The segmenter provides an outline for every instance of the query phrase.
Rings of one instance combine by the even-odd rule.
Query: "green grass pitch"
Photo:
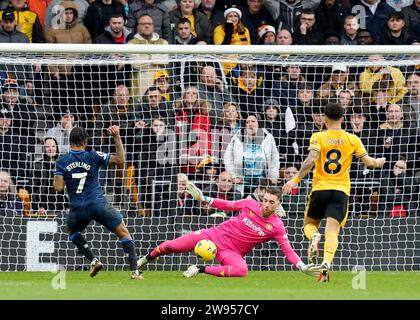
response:
[[[144,280],[129,280],[129,272],[101,271],[95,279],[90,278],[87,271],[81,272],[68,272],[60,274],[60,280],[65,279],[65,289],[53,289],[52,285],[55,274],[47,272],[0,272],[0,299],[88,299],[115,300],[122,299],[159,300],[193,300],[197,299],[214,300],[247,300],[316,299],[420,299],[420,272],[366,272],[366,289],[353,290],[352,285],[354,275],[350,272],[332,272],[331,277],[331,282],[318,284],[315,279],[298,272],[282,272],[278,271],[250,272],[246,278],[217,278],[209,275],[201,274],[194,278],[184,279],[181,272],[144,271]],[[55,278],[55,283],[63,286],[64,282]]]

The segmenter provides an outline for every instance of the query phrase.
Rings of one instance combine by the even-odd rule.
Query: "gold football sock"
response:
[[[304,233],[308,240],[311,240],[312,236],[317,232],[318,232],[318,229],[316,225],[312,224],[309,223],[304,226]]]
[[[327,265],[330,267],[339,243],[338,239],[338,235],[334,233],[329,233],[325,235],[324,254],[323,265],[325,262],[329,264]]]

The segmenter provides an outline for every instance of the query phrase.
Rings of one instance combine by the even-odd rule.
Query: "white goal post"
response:
[[[359,136],[372,156],[388,158],[384,170],[369,170],[355,159],[350,172],[352,187],[348,217],[333,264],[334,270],[352,270],[356,265],[371,270],[420,270],[420,207],[419,203],[420,159],[420,46],[288,46],[140,45],[12,44],[0,43],[0,176],[8,185],[0,188],[0,271],[46,271],[62,265],[69,270],[81,269],[85,264],[65,232],[67,198],[52,191],[55,158],[69,149],[68,134],[73,126],[85,126],[91,138],[90,147],[105,153],[116,151],[105,130],[112,123],[120,126],[126,152],[126,166],[101,171],[100,181],[108,201],[120,210],[135,240],[139,255],[144,255],[162,241],[221,222],[235,214],[215,211],[195,203],[182,192],[185,179],[193,180],[209,195],[233,200],[255,195],[268,184],[280,186],[297,171],[306,154],[311,134],[323,128],[322,108],[329,102],[339,102],[346,110],[343,128]],[[294,249],[306,260],[307,241],[303,233],[303,218],[312,178],[310,174],[291,195],[283,197],[281,214]],[[91,224],[86,230],[86,237],[93,250],[109,270],[121,270],[125,264],[122,250],[118,245],[116,237],[97,224]],[[292,270],[277,244],[270,242],[255,249],[246,257],[251,270]],[[179,270],[197,259],[193,254],[163,256],[158,264],[149,266],[150,270]],[[247,137],[247,117],[257,117],[257,139]]]

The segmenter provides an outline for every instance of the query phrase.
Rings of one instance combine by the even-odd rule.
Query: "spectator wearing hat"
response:
[[[225,10],[224,15],[225,20],[223,25],[217,26],[214,30],[214,44],[237,45],[247,45],[251,44],[250,31],[242,24],[242,12],[239,8],[231,6]]]
[[[323,43],[323,34],[317,25],[315,11],[308,9],[303,9],[301,14],[299,18],[299,22],[295,25],[293,35],[293,43],[300,45],[319,45]]]
[[[137,19],[144,13],[150,14],[153,18],[154,27],[154,31],[159,34],[160,38],[162,38],[170,42],[171,38],[170,33],[170,25],[169,10],[161,1],[157,0],[133,0],[129,5],[129,9],[127,19],[126,26],[132,30],[137,30]]]
[[[321,0],[320,4],[316,10],[316,19],[318,26],[320,30],[333,30],[341,36],[343,32],[343,28],[345,17],[350,13],[348,8],[343,5],[341,0]]]
[[[379,43],[380,37],[387,21],[388,17],[390,13],[395,11],[391,6],[384,1],[380,0],[359,0],[352,6],[351,12],[359,12],[364,8],[364,17],[365,27],[370,33],[375,43]]]
[[[27,100],[31,100],[32,103],[34,99],[29,96],[35,96],[35,93],[34,76],[36,76],[33,72],[37,72],[41,69],[39,65],[23,64],[9,64],[0,66],[0,69],[5,70],[14,77],[22,82],[22,88],[21,90],[23,95],[27,96]],[[1,17],[0,26],[0,43],[29,43],[28,37],[23,33],[17,30],[17,25],[14,13],[9,7],[8,9],[4,10],[0,16]],[[42,94],[37,95],[41,96]],[[25,83],[23,86],[23,82]]]
[[[0,168],[9,172],[11,176],[21,181],[18,185],[31,185],[30,180],[31,179],[30,164],[35,150],[34,149],[35,143],[34,139],[20,133],[19,128],[15,124],[14,115],[4,104],[0,106]]]
[[[28,97],[34,95],[35,95],[34,80],[34,72],[40,70],[40,65],[22,64],[10,64],[8,65],[1,65],[0,69],[7,70],[8,74],[13,74],[13,78],[14,77],[25,83],[21,90],[23,95],[27,96],[29,101],[33,99]],[[8,9],[4,10],[0,16],[0,43],[29,43],[28,37],[23,33],[17,30],[17,25],[14,13],[9,7]],[[43,94],[39,94],[40,97]]]
[[[84,19],[84,24],[93,40],[97,38],[100,34],[104,32],[106,27],[108,26],[110,17],[115,14],[121,14],[126,17],[125,9],[121,2],[117,0],[97,0],[90,4],[87,10],[86,15]]]
[[[33,167],[34,187],[31,194],[31,202],[33,211],[39,214],[58,214],[63,213],[68,206],[68,201],[67,196],[62,193],[57,193],[54,189],[53,185],[55,169],[56,169],[56,161],[60,153],[56,140],[51,137],[46,137],[43,142],[43,148],[42,159],[35,161]]]
[[[50,129],[46,132],[46,136],[55,138],[58,144],[58,148],[62,153],[66,153],[70,151],[70,144],[69,139],[71,130],[74,128],[77,120],[77,114],[69,108],[62,112],[60,122],[54,127]]]
[[[414,38],[410,31],[405,28],[405,24],[404,15],[402,12],[393,12],[389,14],[386,25],[381,34],[378,43],[384,45],[412,45]]]
[[[419,23],[420,25],[420,0],[414,0],[411,5],[402,8],[401,12],[404,14],[405,25],[408,30],[412,33],[413,33],[415,28]]]
[[[46,31],[45,36],[47,43],[80,43],[85,44],[92,43],[91,36],[86,28],[81,24],[77,22],[78,12],[78,7],[76,3],[72,1],[66,0],[68,1],[63,1],[59,4],[64,8],[63,21],[63,25],[56,25]],[[56,68],[52,69],[54,70],[49,70],[53,73],[56,72]],[[72,66],[68,66],[66,71],[68,72],[71,67]]]
[[[338,92],[345,89],[351,90],[355,93],[358,89],[357,85],[349,75],[348,67],[344,64],[338,63],[332,65],[331,74],[328,79],[322,83],[316,94],[317,97],[323,99],[330,99],[338,96]]]
[[[26,6],[26,0],[10,0],[10,6],[5,10],[9,9],[14,12],[16,22],[19,26],[19,30],[26,35],[31,43],[44,43],[44,38],[41,26],[40,21],[36,13],[30,10]]]
[[[28,43],[30,42],[28,38],[25,34],[21,32],[16,29],[16,25],[17,25],[13,11],[11,9],[7,9],[2,12],[0,26],[1,24],[0,35],[0,43]]]
[[[263,0],[247,0],[247,5],[244,5],[242,9],[242,15],[241,19],[244,25],[249,31],[251,42],[251,44],[258,44],[258,28],[262,25],[268,25],[275,26],[274,21],[271,15],[268,11],[263,5]]]
[[[360,26],[358,22],[358,18],[356,16],[352,15],[347,15],[344,19],[344,31],[341,38],[341,42],[339,42],[343,45],[356,45],[358,44],[357,39],[358,29],[359,31]]]
[[[18,132],[22,135],[31,137],[31,140],[35,135],[35,131],[34,127],[35,121],[38,117],[34,104],[25,97],[20,95],[19,90],[19,85],[17,80],[12,78],[7,78],[3,83],[1,90],[1,99],[2,107],[6,109],[13,114],[13,123],[16,128],[15,132]]]
[[[293,40],[291,32],[287,29],[285,28],[283,28],[279,30],[276,37],[276,43],[279,45],[291,45],[293,44]]]
[[[259,38],[258,43],[259,44],[263,45],[276,44],[276,31],[274,27],[269,25],[262,25],[258,30],[258,34]]]
[[[210,22],[207,16],[203,13],[195,9],[194,0],[180,0],[178,8],[174,9],[169,12],[170,20],[171,23],[176,24],[180,18],[186,18],[190,20],[191,24],[192,34],[199,39],[206,42],[208,44],[212,44],[212,30]]]
[[[155,72],[153,79],[154,79],[153,84],[155,86],[159,89],[161,95],[164,99],[166,102],[171,104],[171,103],[177,98],[173,97],[174,91],[171,87],[170,82],[169,74],[167,70],[163,69]]]
[[[225,20],[223,12],[216,8],[216,3],[219,1],[213,0],[201,0],[201,1],[198,7],[197,6],[197,11],[204,13],[207,16],[209,20],[211,25],[211,29],[214,30],[216,26],[223,24]]]
[[[59,21],[59,19],[54,19],[58,15],[64,15],[63,6],[62,8],[61,2],[64,0],[53,0],[48,6],[45,13],[44,28],[44,32],[53,27],[52,22],[53,24],[53,18],[55,21]],[[84,25],[84,19],[86,15],[89,4],[88,0],[70,0],[75,3],[78,9],[77,22]],[[53,26],[56,28],[58,26]]]
[[[213,32],[213,38],[214,44],[219,45],[251,45],[251,38],[250,33],[247,27],[245,27],[241,20],[242,16],[242,11],[238,8],[234,6],[228,8],[224,11],[225,23],[216,27]],[[233,62],[223,62],[224,74],[228,74],[232,69],[236,67],[237,63]],[[232,60],[236,59],[236,55],[231,55]]]

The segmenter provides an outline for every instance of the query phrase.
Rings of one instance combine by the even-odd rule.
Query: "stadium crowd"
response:
[[[355,162],[351,171],[353,190],[350,211],[354,214],[399,217],[417,215],[419,211],[420,151],[420,65],[392,66],[382,55],[371,55],[367,66],[360,67],[340,62],[331,65],[303,66],[296,63],[284,65],[237,62],[236,57],[219,61],[152,59],[150,63],[121,63],[86,66],[74,64],[9,64],[0,66],[1,95],[0,102],[0,214],[52,214],[66,211],[67,201],[64,195],[55,193],[52,184],[57,156],[69,150],[69,132],[75,126],[85,126],[91,137],[91,147],[104,152],[116,152],[105,130],[113,124],[119,125],[126,150],[126,165],[100,177],[111,200],[135,215],[167,216],[177,214],[225,214],[194,202],[185,192],[185,182],[189,179],[196,181],[209,196],[231,200],[259,196],[267,185],[281,185],[292,178],[306,154],[311,134],[324,126],[323,106],[330,101],[337,102],[345,109],[345,129],[360,137],[371,155],[388,159],[384,171],[369,170]],[[161,1],[151,0],[100,0],[89,2],[82,0],[12,0],[1,2],[0,41],[9,43],[158,44],[194,45],[199,44],[232,45],[320,45],[325,44],[348,45],[420,45],[420,0],[401,6],[401,1],[363,0],[246,0],[238,1],[200,0]],[[283,207],[288,214],[302,213],[308,192],[309,180],[283,199]]]

